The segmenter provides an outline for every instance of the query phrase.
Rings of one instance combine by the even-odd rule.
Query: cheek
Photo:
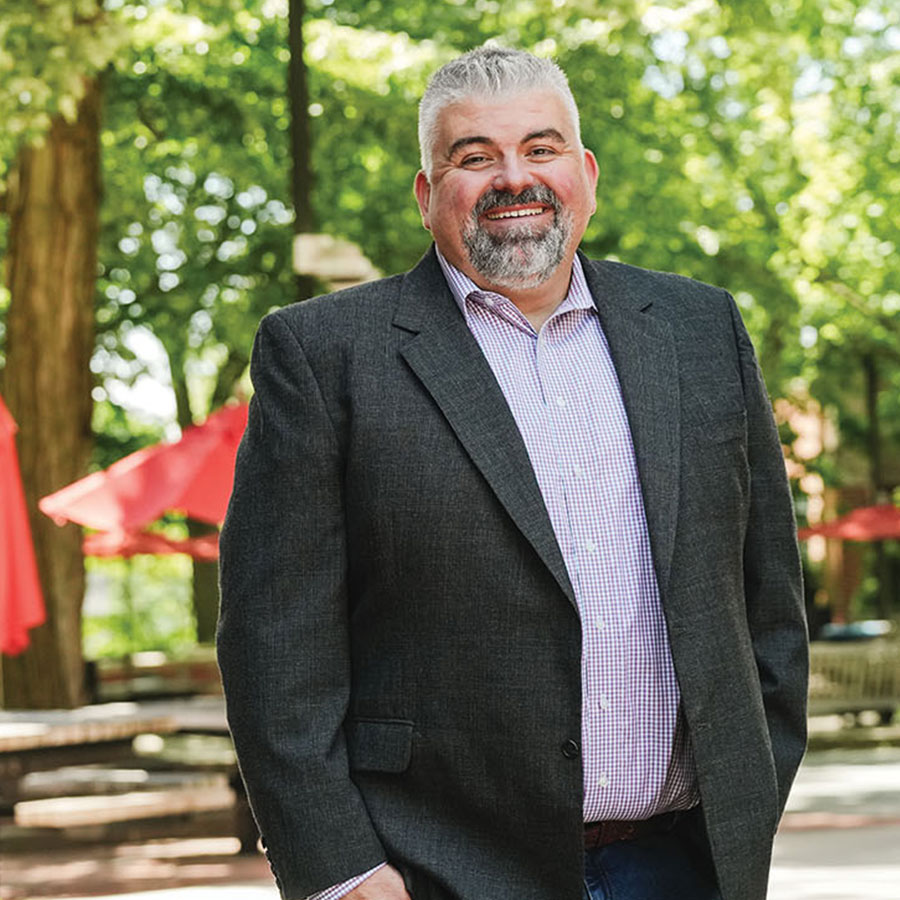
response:
[[[589,179],[582,173],[575,171],[556,171],[552,179],[545,182],[556,193],[562,203],[574,212],[589,211],[594,199],[594,194]]]
[[[469,219],[477,198],[463,188],[457,188],[446,191],[432,207],[432,224],[446,232],[457,232]]]
[[[575,217],[576,221],[587,220],[593,213],[595,209],[594,201],[592,195],[586,191],[583,185],[573,191],[563,203],[564,207]]]
[[[564,199],[570,206],[578,206],[583,204],[587,198],[588,190],[587,186],[582,179],[575,177],[569,177],[557,183],[555,187],[560,197]]]
[[[451,201],[453,215],[458,219],[468,219],[472,210],[476,204],[480,195],[479,191],[460,185],[454,192]]]

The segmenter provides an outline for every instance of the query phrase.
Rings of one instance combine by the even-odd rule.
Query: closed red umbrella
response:
[[[900,539],[900,509],[890,504],[878,505],[858,508],[847,514],[827,522],[799,530],[798,535],[800,539],[806,539],[818,535],[833,538],[856,541],[873,541],[891,539]]]
[[[124,457],[105,470],[89,475],[42,499],[39,508],[58,523],[68,520],[105,532],[123,533],[138,531],[170,510],[180,511],[197,520],[218,523],[223,521],[232,487],[235,455],[247,421],[247,404],[224,407],[208,417],[204,424],[186,429],[178,442],[154,445]]]
[[[16,424],[0,396],[0,653],[14,655],[24,650],[29,644],[28,630],[45,622],[45,610],[36,563],[15,444]]]

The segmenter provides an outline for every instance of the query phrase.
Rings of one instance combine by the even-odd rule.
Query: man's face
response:
[[[417,175],[415,189],[424,224],[445,257],[482,287],[529,289],[543,284],[564,265],[566,272],[596,204],[595,193],[598,171],[593,153],[579,149],[577,134],[563,101],[555,92],[539,90],[488,100],[475,98],[446,107],[440,114],[430,183],[422,171]]]

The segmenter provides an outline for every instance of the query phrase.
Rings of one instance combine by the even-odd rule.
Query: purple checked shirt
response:
[[[576,596],[582,626],[582,754],[585,822],[641,819],[695,805],[699,799],[696,770],[680,710],[680,693],[674,671],[651,553],[649,535],[629,425],[609,348],[579,259],[575,257],[568,295],[537,332],[509,298],[482,290],[438,253],[438,258],[453,295],[502,390],[523,439]],[[337,900],[372,873],[367,873],[315,896],[313,900]]]

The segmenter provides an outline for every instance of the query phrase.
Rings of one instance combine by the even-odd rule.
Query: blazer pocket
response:
[[[683,423],[683,432],[692,439],[710,443],[717,443],[746,436],[747,422],[746,410],[742,409],[720,416],[705,418],[687,417]]]
[[[350,771],[370,771],[388,773],[400,773],[405,771],[410,764],[412,752],[413,722],[408,720],[388,719],[351,719],[345,726],[345,731]]]

